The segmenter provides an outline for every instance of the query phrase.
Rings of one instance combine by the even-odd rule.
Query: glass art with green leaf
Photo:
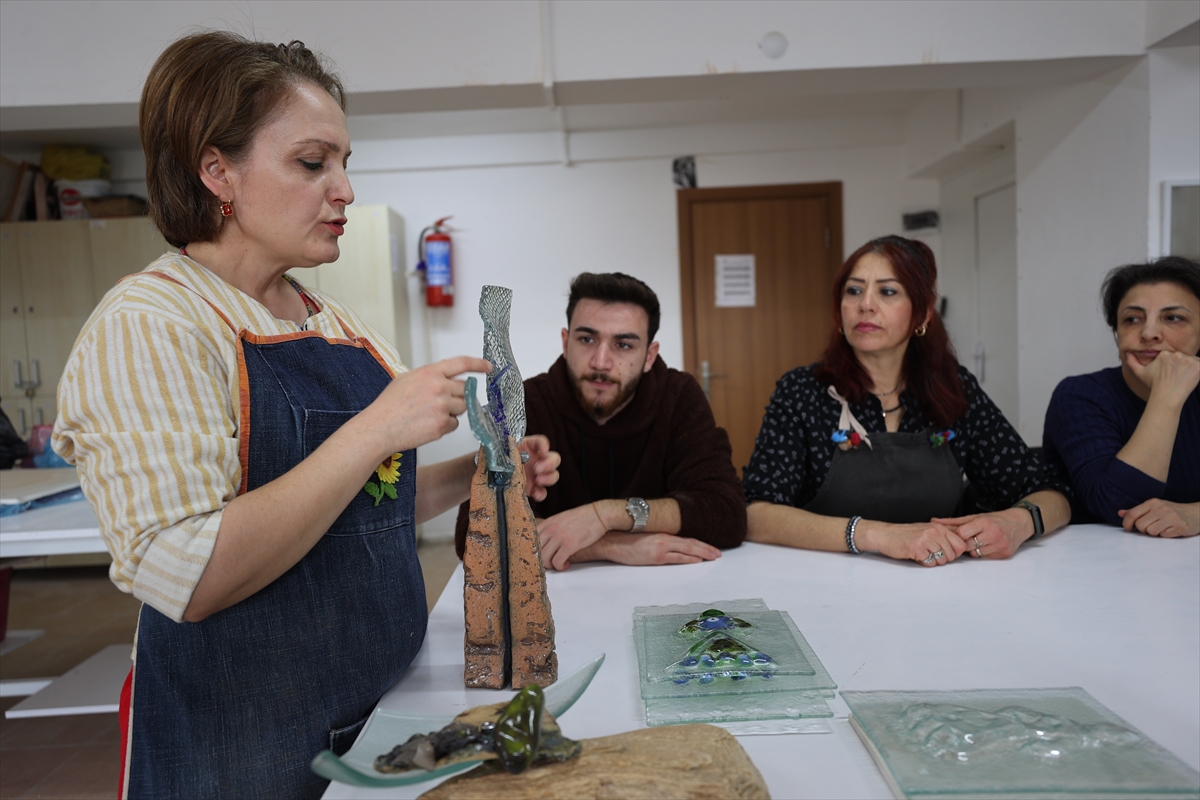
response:
[[[545,701],[542,688],[532,683],[523,689],[507,704],[476,707],[461,714],[450,724],[429,734],[413,734],[407,741],[375,759],[375,770],[386,773],[404,772],[416,768],[429,772],[457,763],[498,759],[506,771],[517,775],[534,763],[571,760],[583,749],[580,743],[563,736],[556,721],[544,708]]]

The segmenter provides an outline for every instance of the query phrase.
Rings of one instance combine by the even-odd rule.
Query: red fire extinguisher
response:
[[[443,225],[450,217],[438,219],[433,225],[422,230],[418,240],[419,262],[416,268],[423,275],[426,286],[426,302],[429,307],[452,306],[454,293],[452,262],[452,245],[449,229]]]

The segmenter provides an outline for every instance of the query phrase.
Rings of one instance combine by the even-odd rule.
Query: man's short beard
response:
[[[598,422],[609,417],[635,394],[643,373],[638,372],[628,384],[619,384],[619,389],[613,398],[605,403],[591,401],[585,396],[582,385],[587,380],[609,380],[609,375],[605,373],[590,373],[580,376],[571,374],[572,384],[576,397],[580,405],[594,420]]]

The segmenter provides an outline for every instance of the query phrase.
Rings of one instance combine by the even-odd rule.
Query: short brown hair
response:
[[[592,299],[607,303],[627,303],[639,306],[646,311],[648,318],[648,342],[653,341],[660,325],[660,303],[654,291],[643,281],[623,273],[597,273],[584,272],[576,276],[571,282],[567,310],[567,320],[569,328],[574,309],[581,299]]]
[[[325,60],[296,40],[286,44],[255,42],[229,32],[211,31],[185,37],[168,46],[152,67],[143,90],[139,112],[140,137],[145,155],[150,216],[171,246],[215,240],[222,224],[218,203],[198,175],[201,153],[210,145],[235,163],[245,158],[259,129],[270,119],[295,86],[308,81],[324,88],[345,111],[344,88]]]

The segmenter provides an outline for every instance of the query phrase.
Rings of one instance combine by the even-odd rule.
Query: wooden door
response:
[[[829,290],[832,276],[842,261],[842,205],[840,181],[831,183],[680,190],[678,200],[685,368],[708,387],[716,423],[726,429],[732,442],[734,466],[739,472],[748,463],[766,406],[777,380],[790,369],[813,362],[823,350],[831,329]],[[717,256],[753,256],[754,306],[718,307]],[[724,301],[729,302],[734,295],[725,290]]]

